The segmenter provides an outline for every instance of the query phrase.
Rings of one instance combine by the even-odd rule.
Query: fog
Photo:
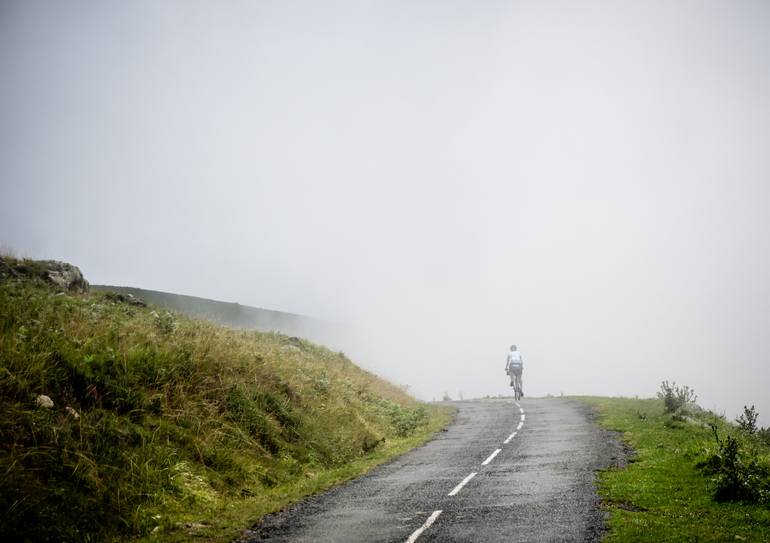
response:
[[[525,394],[654,395],[663,378],[694,387],[702,405],[734,417],[744,404],[757,404],[761,423],[770,424],[770,285],[770,3],[759,1],[546,2],[542,1],[307,2],[1,1],[0,11],[0,242],[26,257],[63,259],[79,266],[90,281],[175,292],[301,314],[346,325],[355,332],[336,345],[361,364],[425,399],[509,394],[503,363],[508,346],[515,342],[523,353]]]

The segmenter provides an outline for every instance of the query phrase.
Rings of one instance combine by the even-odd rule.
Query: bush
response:
[[[685,385],[680,387],[674,381],[670,384],[664,380],[661,384],[661,389],[657,394],[658,398],[662,399],[664,403],[664,413],[673,413],[689,404],[695,403],[698,397],[691,388]]]
[[[705,460],[698,463],[697,467],[714,476],[713,480],[715,484],[714,497],[718,502],[738,502],[758,504],[770,504],[770,466],[765,459],[749,452],[741,444],[738,438],[728,435],[725,440],[720,440],[716,425],[712,425],[717,446],[716,451],[708,455]]]
[[[387,416],[395,434],[399,437],[407,437],[413,434],[416,429],[421,426],[427,424],[428,420],[427,412],[423,406],[419,406],[414,408],[404,407],[394,402],[382,399],[379,404]]]
[[[756,422],[758,418],[758,414],[753,404],[751,407],[744,406],[744,412],[736,420],[740,428],[748,434],[755,434],[757,431],[757,427]]]

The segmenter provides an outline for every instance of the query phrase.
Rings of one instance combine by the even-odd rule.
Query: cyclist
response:
[[[511,380],[510,386],[517,390],[517,384],[519,393],[523,396],[523,386],[522,382],[523,364],[523,358],[518,350],[516,345],[511,345],[510,350],[507,354],[506,363],[506,373],[510,376]]]

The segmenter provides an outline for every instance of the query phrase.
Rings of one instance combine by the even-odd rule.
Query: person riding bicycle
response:
[[[522,377],[523,369],[523,358],[518,350],[516,345],[511,345],[510,350],[507,355],[506,362],[506,373],[510,375],[511,381],[510,386],[516,388],[517,383],[522,395],[523,395]]]

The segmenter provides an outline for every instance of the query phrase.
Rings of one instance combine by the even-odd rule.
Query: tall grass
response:
[[[186,539],[192,530],[212,540],[234,536],[230,523],[246,522],[246,515],[263,514],[307,492],[327,486],[364,468],[424,438],[446,418],[446,414],[419,404],[400,389],[355,366],[347,357],[306,341],[277,334],[232,330],[172,314],[110,300],[103,294],[80,295],[57,292],[38,277],[7,274],[0,281],[0,532],[12,541],[103,541],[142,538]],[[51,410],[36,406],[36,398],[43,393],[55,402]],[[18,266],[19,261],[6,257],[5,262]]]

